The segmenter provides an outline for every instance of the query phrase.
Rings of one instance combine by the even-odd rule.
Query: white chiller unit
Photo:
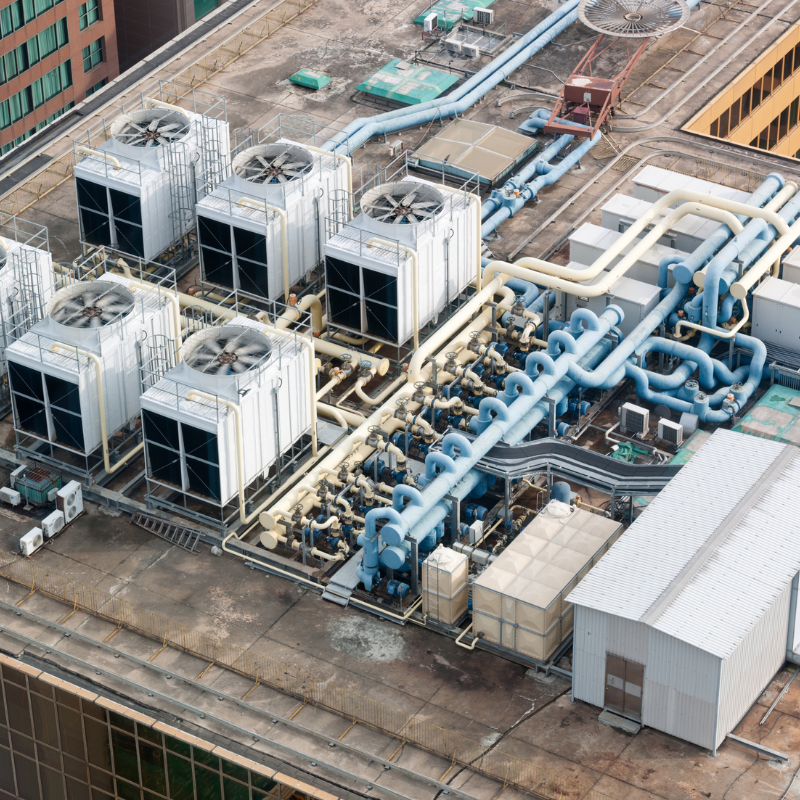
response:
[[[244,150],[234,157],[231,176],[200,200],[196,207],[202,274],[207,282],[275,300],[322,260],[329,203],[337,190],[349,190],[348,165],[345,160],[281,138],[277,143],[257,144]]]
[[[264,326],[241,316],[223,325],[193,334],[183,345],[183,361],[143,394],[142,405],[148,481],[225,505],[239,494],[238,456],[240,447],[244,465],[242,484],[245,488],[260,476],[266,477],[279,456],[289,450],[310,428],[314,387],[311,381],[308,349],[293,338],[265,333]],[[229,407],[231,403],[238,407],[238,414]]]
[[[109,138],[97,147],[88,147],[76,142],[74,170],[82,241],[88,244],[108,247],[145,260],[152,260],[194,227],[195,173],[223,177],[227,172],[230,156],[229,128],[225,120],[202,115],[153,100],[145,100],[142,108],[121,114],[108,125]]]
[[[420,328],[433,319],[477,276],[480,232],[468,194],[415,178],[406,178],[367,190],[361,198],[360,213],[327,241],[325,248],[328,320],[334,326],[386,342],[402,344],[412,337],[416,326]]]
[[[16,431],[88,456],[102,445],[99,390],[96,363],[87,353],[99,359],[107,434],[109,438],[139,416],[140,378],[138,343],[146,337],[173,337],[175,332],[174,306],[167,296],[169,290],[147,291],[133,281],[111,274],[106,274],[94,281],[77,282],[56,292],[49,303],[48,315],[6,349]]]

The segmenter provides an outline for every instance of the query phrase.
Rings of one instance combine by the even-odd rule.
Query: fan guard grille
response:
[[[240,178],[256,184],[285,184],[299,179],[308,173],[313,169],[313,158],[309,152],[299,146],[281,143],[269,145],[260,145],[249,148],[236,157],[233,162],[233,170]]]
[[[49,314],[52,320],[67,327],[85,329],[105,327],[125,317],[133,310],[135,301],[131,292],[123,286],[108,281],[96,281],[91,283],[77,284],[61,290],[54,295],[50,305]]]
[[[227,325],[195,334],[184,344],[183,361],[193,369],[204,374],[219,376],[226,376],[242,374],[256,369],[265,363],[271,355],[272,345],[266,336],[248,327],[232,325]]]
[[[578,8],[579,19],[588,27],[600,33],[623,38],[642,38],[663,35],[683,26],[688,19],[690,12],[685,0],[583,0]]]
[[[122,144],[143,148],[151,148],[173,144],[185,138],[191,130],[191,123],[188,117],[176,110],[159,108],[148,108],[124,114],[114,121],[111,131],[113,137]]]
[[[361,201],[361,210],[370,217],[380,222],[396,225],[405,224],[417,224],[433,217],[441,211],[445,202],[443,195],[431,185],[412,181],[401,181],[380,186],[365,193]]]

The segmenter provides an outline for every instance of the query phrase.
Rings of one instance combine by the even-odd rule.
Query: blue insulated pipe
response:
[[[485,220],[481,227],[481,237],[484,238],[497,228],[502,222],[512,216],[530,200],[535,197],[542,188],[552,185],[577,164],[581,157],[600,141],[602,135],[599,131],[594,137],[585,140],[565,157],[547,173],[538,175],[515,194],[516,189],[509,195],[503,195],[502,201],[503,205],[490,217]],[[572,138],[563,135],[558,141]]]
[[[324,149],[352,152],[374,136],[429,122],[437,117],[444,118],[465,111],[501,81],[543,48],[547,44],[577,20],[577,10],[580,0],[571,0],[551,14],[446,97],[429,101],[407,108],[398,109],[368,118],[359,118],[350,123],[345,129],[334,136],[324,145]]]

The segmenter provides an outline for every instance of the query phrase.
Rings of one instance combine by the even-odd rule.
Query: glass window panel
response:
[[[221,785],[221,777],[219,772],[209,770],[195,763],[196,796],[197,800],[223,800]],[[195,755],[198,751],[195,748]]]
[[[34,761],[23,756],[15,753],[13,759],[16,776],[18,793],[21,800],[41,800],[41,796],[39,788],[38,772]]]
[[[5,100],[0,103],[0,128],[3,129],[9,127],[11,123],[9,100]]]
[[[196,763],[199,763],[207,767],[215,770],[219,770],[219,757],[201,748],[194,747],[193,750],[194,759]]]
[[[224,796],[225,800],[249,800],[249,789],[247,786],[225,777],[223,780],[224,790]]]
[[[10,35],[14,29],[11,10],[11,6],[7,6],[0,10],[0,32],[3,37]]]
[[[253,772],[251,775],[251,781],[253,788],[259,789],[265,792],[271,792],[276,785],[276,782],[270,778],[258,774]]]
[[[101,721],[105,723],[107,720],[106,710],[100,706],[86,700],[83,700],[81,705],[84,716],[85,715]]]
[[[90,793],[87,785],[78,781],[73,778],[67,777],[66,782],[67,794],[68,800],[91,800]]]
[[[249,230],[234,227],[233,230],[237,256],[266,265],[267,260],[266,236]]]
[[[91,796],[92,800],[118,800],[111,795],[105,792],[95,788],[91,788]]]
[[[139,744],[142,784],[143,788],[166,795],[166,782],[163,752],[160,748],[150,745],[140,741]]]
[[[72,757],[65,754],[62,755],[64,772],[68,775],[79,779],[83,781],[87,780],[87,773],[88,767],[84,761],[72,758]]]
[[[182,741],[169,736],[165,736],[165,742],[167,749],[188,757],[189,757],[191,752],[190,745]]]
[[[329,317],[334,324],[340,325],[351,328],[355,330],[361,330],[361,300],[359,296],[347,293],[332,288],[328,288],[328,295],[329,299],[328,308],[328,313]]]
[[[38,743],[36,747],[40,764],[44,764],[57,770],[61,770],[62,766],[61,761],[61,756],[58,750],[40,743]]]
[[[23,735],[12,730],[11,733],[11,737],[12,749],[32,759],[35,759],[35,746],[33,740]]]
[[[221,759],[222,770],[224,774],[235,778],[245,783],[248,783],[248,770],[237,764]]]
[[[0,788],[15,794],[16,790],[14,783],[13,771],[11,761],[11,755],[10,750],[0,749]]]
[[[163,737],[160,732],[141,724],[137,724],[137,734],[140,739],[143,739],[161,746]]]
[[[5,60],[2,58],[0,58],[0,84],[4,84],[6,81],[5,64]]]
[[[58,709],[61,737],[61,748],[67,754],[81,760],[85,759],[85,752],[81,716],[78,712],[59,705]],[[73,772],[70,774],[77,774]]]
[[[59,688],[55,688],[56,700],[61,704],[73,709],[80,710],[80,699],[74,695]]]
[[[139,783],[139,773],[135,738],[116,730],[112,730],[112,737],[114,757],[115,774],[127,780],[137,783]]]
[[[172,800],[194,800],[194,790],[191,763],[184,759],[173,753],[167,753],[168,775],[170,795]]]
[[[22,10],[21,0],[14,0],[11,7],[12,13],[12,17],[15,30],[19,29],[24,23],[24,18]]]
[[[40,773],[42,793],[45,800],[65,800],[64,779],[61,774],[45,766],[40,766]]]
[[[356,294],[360,294],[361,290],[358,266],[336,258],[326,257],[326,280],[327,286],[347,290]]]
[[[7,728],[0,727],[0,747],[10,748],[9,732]]]
[[[28,50],[26,45],[21,45],[16,48],[16,54],[18,69],[20,73],[26,71],[30,65],[28,58]]]
[[[218,443],[217,436],[213,433],[183,423],[181,426],[185,454],[208,461],[214,464],[219,464],[218,447]],[[202,760],[195,754],[195,760]]]
[[[33,715],[35,736],[39,740],[54,747],[59,747],[59,741],[54,702],[33,693],[30,696]]]
[[[90,786],[113,793],[114,789],[114,784],[113,777],[108,773],[103,770],[93,767],[89,767],[90,779]]]
[[[117,792],[116,797],[122,800],[141,800],[141,796],[139,788],[132,785],[120,779],[117,779]]]
[[[48,38],[43,35],[47,32],[43,31],[39,36],[32,36],[26,43],[27,52],[26,55],[28,64],[31,65],[38,63],[40,56],[40,44],[39,37]],[[46,49],[43,53],[42,58],[50,53]]]
[[[108,728],[104,723],[88,718],[84,718],[86,741],[88,752],[88,760],[91,765],[97,766],[110,772],[111,766],[110,748],[108,738]]]
[[[26,691],[20,687],[9,683],[6,681],[4,685],[9,722],[11,729],[29,736],[33,734],[28,701],[28,696]]]
[[[45,376],[45,382],[49,399],[51,404],[63,409],[79,414],[81,413],[80,396],[78,385],[47,374]]]
[[[63,17],[57,21],[55,25],[56,33],[57,47],[60,48],[68,44],[69,40],[67,18]]]
[[[5,72],[8,80],[14,77],[18,74],[17,62],[15,53],[12,51],[4,56],[5,68]]]

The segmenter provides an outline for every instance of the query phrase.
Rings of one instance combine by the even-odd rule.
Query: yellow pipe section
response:
[[[634,263],[656,243],[659,238],[684,216],[691,214],[707,217],[728,225],[735,234],[741,232],[743,226],[733,214],[727,211],[686,201],[659,222],[608,272],[604,273],[604,278],[595,284],[578,283],[571,277],[559,277],[554,274],[558,270],[578,275],[583,281],[591,279],[602,271],[602,266],[615,258],[622,236],[585,271],[570,269],[532,258],[523,258],[512,264],[501,262],[491,262],[485,267],[493,273],[497,272],[560,290],[568,294],[586,297],[597,297],[608,293],[612,286],[632,267]],[[550,272],[536,271],[542,265],[546,265]]]
[[[798,184],[788,180],[784,186],[776,195],[764,208],[765,211],[776,212],[798,192]],[[708,266],[708,264],[694,274],[693,281],[697,286],[703,288]],[[782,234],[788,231],[788,224],[784,223],[784,230],[777,229],[778,233]]]
[[[94,363],[97,388],[104,466],[106,473],[111,474],[123,467],[130,460],[144,449],[144,443],[142,442],[136,446],[112,466],[110,462],[110,454],[108,444],[108,437],[105,410],[103,375],[103,367],[100,358],[95,354],[71,345],[56,342],[51,345],[50,350],[55,352],[59,350],[74,351],[77,355],[85,357]]]
[[[105,161],[109,161],[114,165],[114,169],[118,170],[122,169],[120,161],[116,158],[97,148],[87,145],[80,145],[76,147],[76,152],[99,157]]]
[[[281,238],[282,260],[284,287],[284,297],[287,303],[291,287],[289,273],[288,238],[287,230],[288,222],[287,215],[285,210],[260,200],[256,200],[248,197],[240,197],[235,204],[242,206],[246,205],[258,209],[265,209],[271,211],[279,217],[281,230]]]
[[[413,320],[413,344],[415,351],[419,346],[419,299],[418,276],[418,259],[416,251],[413,248],[376,237],[371,237],[367,242],[367,247],[373,247],[376,243],[392,249],[396,248],[405,253],[412,261],[412,298]]]
[[[750,290],[755,284],[780,258],[785,250],[791,246],[800,235],[800,221],[796,221],[786,233],[776,240],[757,262],[750,267],[739,280],[731,286],[730,293],[739,300],[744,300]]]
[[[684,320],[680,320],[676,323],[675,330],[675,334],[676,338],[680,336],[681,329],[685,327],[695,330],[705,332],[713,335],[721,339],[731,339],[746,325],[749,320],[750,313],[749,306],[746,302],[743,302],[744,311],[742,319],[729,330],[722,330],[714,329],[695,323]]]

